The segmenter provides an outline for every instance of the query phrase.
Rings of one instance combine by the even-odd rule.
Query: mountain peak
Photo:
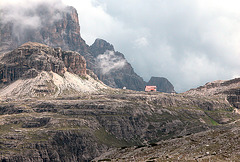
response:
[[[97,38],[93,44],[93,46],[95,46],[101,48],[106,47],[110,49],[108,50],[114,50],[114,49],[113,45],[108,42],[107,41],[103,39]]]
[[[108,50],[109,51],[115,51],[113,45],[106,41],[102,39],[98,39],[100,38],[96,39],[94,43],[90,46],[90,50],[93,54],[95,56],[99,56],[97,55],[102,54]]]

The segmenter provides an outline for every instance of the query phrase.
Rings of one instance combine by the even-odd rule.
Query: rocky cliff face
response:
[[[36,77],[40,71],[51,71],[56,73],[62,75],[67,71],[79,75],[86,75],[86,62],[83,56],[76,52],[68,51],[62,51],[61,48],[52,48],[42,44],[29,42],[24,44],[18,48],[4,55],[1,60],[0,67],[0,83],[9,83],[17,80],[22,77]]]
[[[147,85],[150,85],[157,86],[157,91],[162,92],[171,93],[175,93],[174,87],[173,86],[166,78],[160,77],[150,77],[152,78],[148,81],[150,82],[147,82]]]
[[[231,105],[232,103],[232,106],[237,107],[235,108],[240,109],[240,88],[236,88],[238,89],[232,89],[226,93],[228,94],[227,99],[228,100]]]
[[[47,4],[43,3],[33,8],[27,10],[29,11],[21,11],[24,13],[23,16],[29,19],[36,18],[36,22],[32,22],[33,24],[26,25],[26,24],[19,22],[19,20],[13,18],[8,21],[3,19],[0,24],[0,52],[2,52],[15,49],[20,45],[28,41],[41,43],[46,44],[52,47],[60,47],[65,50],[72,50],[80,52],[87,52],[87,46],[83,40],[80,35],[80,28],[79,24],[77,11],[72,7],[67,7],[55,8],[50,6],[46,3]],[[2,11],[2,16],[3,18],[7,15],[11,14],[11,9]],[[34,25],[37,24],[37,26]]]
[[[102,39],[96,39],[95,41],[89,48],[93,56],[96,57],[100,55],[101,54],[103,54],[107,51],[115,51],[114,47],[113,46],[113,45],[106,41]]]

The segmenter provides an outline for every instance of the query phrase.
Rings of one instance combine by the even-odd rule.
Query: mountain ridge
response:
[[[191,89],[185,92],[186,94],[195,95],[206,95],[204,96],[212,95],[216,95],[220,93],[226,93],[232,89],[235,89],[240,87],[240,78],[234,78],[236,79],[226,80],[218,80],[211,82],[209,82],[204,85],[194,89]]]

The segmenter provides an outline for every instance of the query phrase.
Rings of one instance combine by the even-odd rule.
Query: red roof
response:
[[[152,91],[156,91],[157,87],[155,86],[146,86],[145,89],[146,92]]]

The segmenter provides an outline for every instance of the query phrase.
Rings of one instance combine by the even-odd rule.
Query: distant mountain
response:
[[[145,83],[142,78],[135,73],[131,65],[127,61],[122,53],[115,51],[114,47],[111,44],[104,40],[100,39],[96,39],[94,43],[89,47],[90,51],[94,57],[94,62],[93,60],[95,66],[93,71],[98,75],[99,79],[103,81],[106,84],[112,87],[118,88],[122,88],[125,87],[128,89],[142,91],[144,90]]]
[[[236,79],[226,80],[219,80],[211,82],[209,82],[204,85],[194,89],[188,90],[190,91],[185,92],[185,94],[193,96],[206,96],[204,97],[212,96],[216,96],[221,95],[219,96],[224,96],[225,98],[233,107],[240,108],[240,78],[234,78]]]
[[[190,89],[189,91],[185,92],[186,94],[193,95],[202,95],[206,96],[213,95],[222,94],[226,94],[234,90],[235,89],[239,89],[240,87],[240,78],[234,78],[236,79],[226,80],[219,80],[211,82],[209,82],[204,85],[194,89]]]
[[[97,65],[94,67],[94,71],[102,81],[106,84],[111,86],[112,87],[120,88],[125,87],[128,89],[136,90],[140,91],[144,91],[145,85],[153,85],[157,86],[157,91],[162,92],[171,93],[175,93],[174,87],[173,86],[166,78],[160,77],[153,77],[148,81],[150,82],[145,82],[142,78],[135,73],[131,65],[131,64],[128,63],[123,54],[114,50],[114,46],[108,42],[102,39],[96,39],[94,43],[89,47],[90,51],[94,57],[93,63],[91,64]],[[106,72],[105,73],[104,69],[108,68],[110,70]],[[120,67],[117,65],[121,65]]]
[[[19,46],[29,41],[42,43],[52,47],[59,47],[65,50],[69,50],[78,52],[85,57],[87,68],[95,72],[100,79],[109,86],[115,88],[121,88],[125,87],[132,90],[143,91],[146,84],[142,78],[134,72],[134,70],[129,62],[127,61],[122,53],[115,51],[113,45],[101,39],[96,39],[94,43],[89,47],[82,38],[80,34],[80,29],[77,10],[72,7],[53,8],[47,5],[47,3],[42,3],[42,4],[30,9],[27,12],[23,11],[25,17],[28,18],[33,15],[40,20],[38,26],[30,25],[19,22],[17,17],[10,20],[5,20],[0,22],[0,54],[15,49]],[[157,84],[156,80],[154,83],[158,85],[161,92],[172,92],[172,88],[170,84],[166,84],[166,80],[159,79]],[[10,15],[11,11],[5,10],[1,14],[4,19],[4,15]],[[167,87],[163,88],[165,84]]]
[[[175,93],[175,91],[173,85],[168,81],[169,80],[163,77],[150,77],[152,78],[148,81],[150,82],[147,82],[147,85],[152,85],[157,86],[157,91],[162,92],[171,93]]]

